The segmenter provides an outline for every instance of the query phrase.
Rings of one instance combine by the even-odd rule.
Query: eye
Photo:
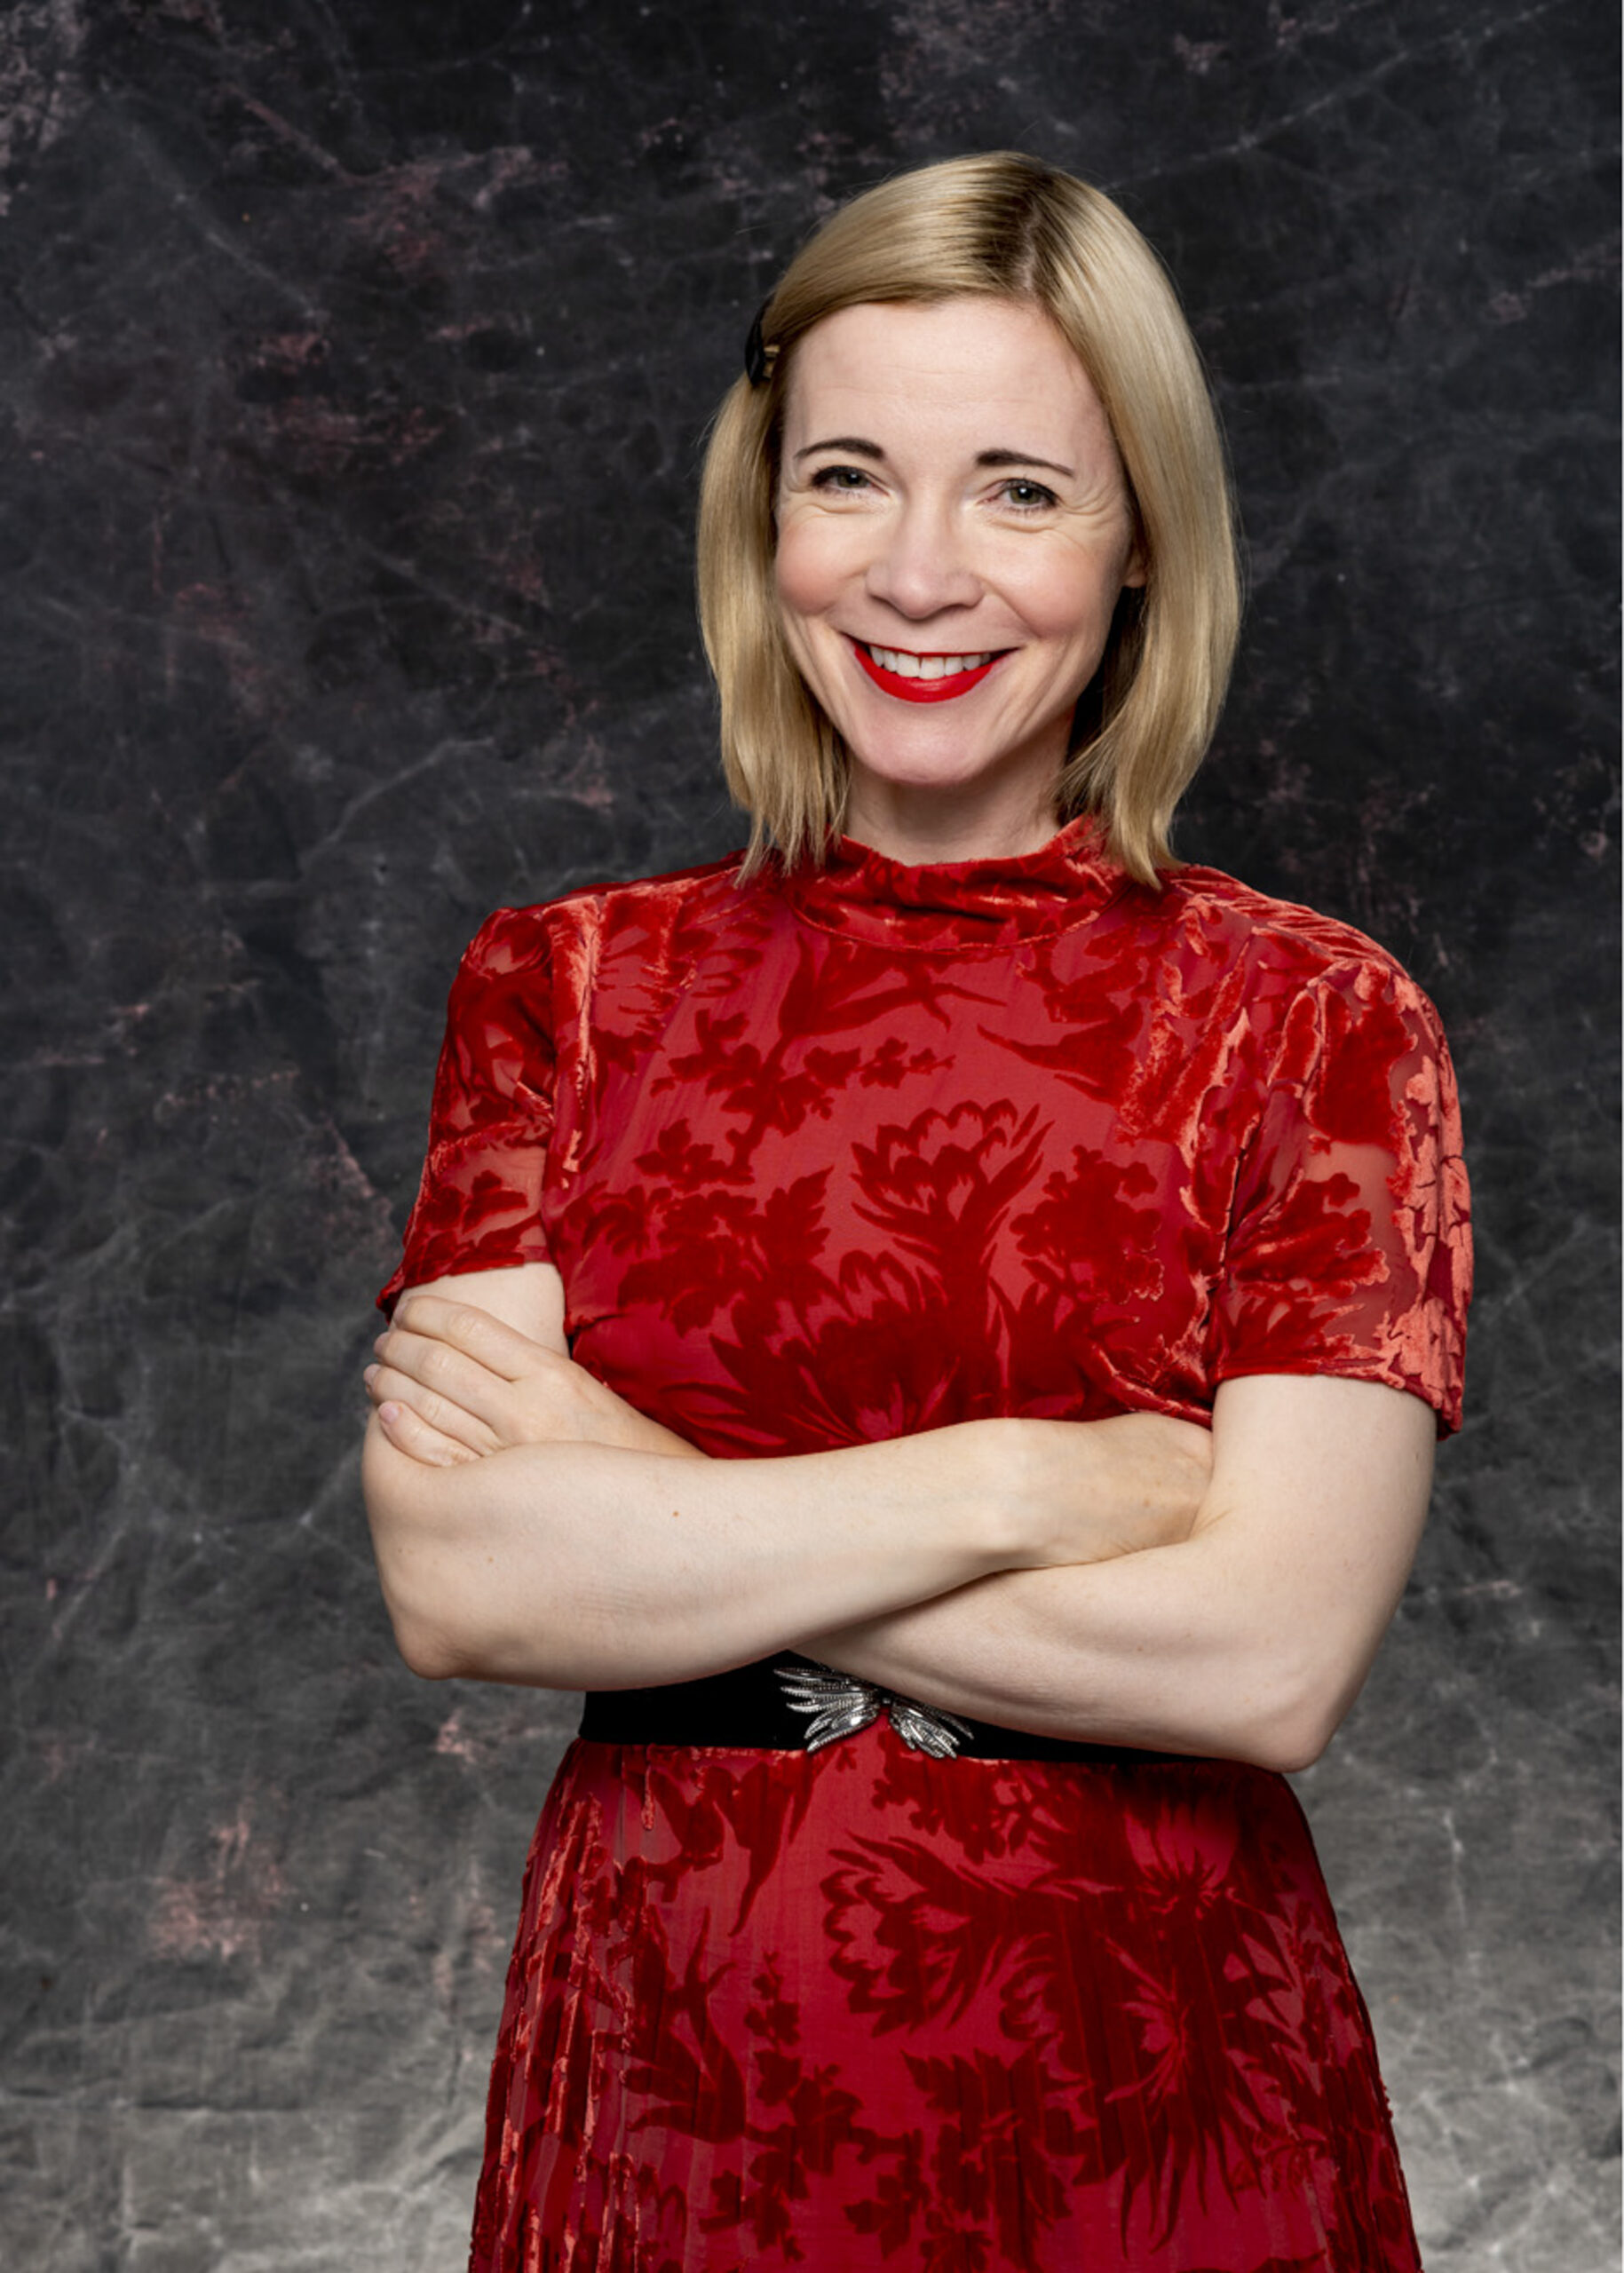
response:
[[[868,474],[860,467],[841,464],[832,464],[819,468],[812,477],[811,487],[836,495],[860,495],[871,486]]]
[[[1053,508],[1058,502],[1056,494],[1044,485],[1025,477],[1013,477],[1001,485],[998,494],[1003,502],[1018,511],[1035,512]]]

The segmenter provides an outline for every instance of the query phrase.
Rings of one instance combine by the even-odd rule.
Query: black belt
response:
[[[1184,1761],[1185,1756],[1063,1740],[989,1724],[914,1703],[875,1686],[795,1656],[779,1656],[700,1680],[658,1687],[587,1693],[579,1733],[582,1740],[613,1745],[810,1751],[867,1727],[883,1715],[906,1746],[933,1755],[1024,1761],[1068,1761],[1099,1765],[1137,1766],[1155,1761]]]

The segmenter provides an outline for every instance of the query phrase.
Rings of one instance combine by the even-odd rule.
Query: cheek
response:
[[[1017,601],[1024,619],[1038,636],[1050,639],[1093,641],[1107,631],[1121,586],[1125,561],[1113,551],[1105,555],[1076,556],[1050,561],[1030,577]]]
[[[780,527],[774,564],[776,589],[780,606],[789,617],[816,616],[832,604],[844,580],[841,532],[830,527],[796,522],[793,518]]]

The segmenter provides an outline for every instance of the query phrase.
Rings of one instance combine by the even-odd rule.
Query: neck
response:
[[[1053,837],[1059,825],[1050,796],[1034,804],[1030,796],[989,800],[983,788],[970,789],[959,797],[935,786],[925,792],[885,781],[853,780],[844,832],[859,843],[903,866],[924,866],[1020,857],[1039,851]]]

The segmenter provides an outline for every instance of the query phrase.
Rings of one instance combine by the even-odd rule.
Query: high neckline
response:
[[[1105,828],[1097,815],[1084,815],[1064,827],[1042,846],[1029,853],[915,865],[896,860],[849,836],[835,841],[821,867],[800,867],[783,877],[783,888],[802,917],[823,930],[902,947],[969,949],[997,947],[1067,927],[1097,913],[1127,882],[1125,872],[1105,850]]]

